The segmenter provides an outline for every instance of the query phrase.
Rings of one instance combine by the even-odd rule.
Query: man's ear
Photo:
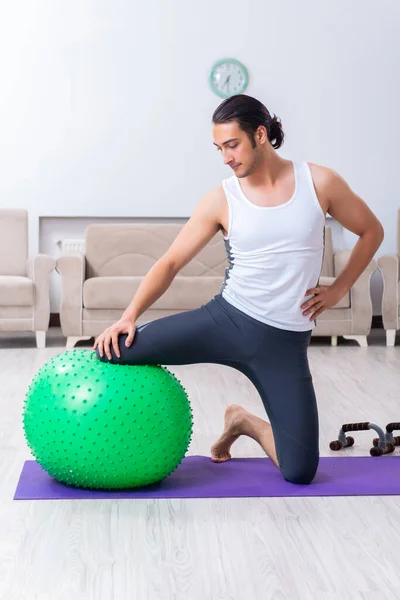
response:
[[[267,131],[265,126],[260,125],[257,129],[255,133],[255,139],[261,144],[265,144],[268,140],[268,136]]]

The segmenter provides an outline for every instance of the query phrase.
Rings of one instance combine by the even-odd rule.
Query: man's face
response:
[[[260,163],[261,155],[261,150],[256,141],[256,147],[253,147],[247,133],[242,130],[236,121],[220,124],[215,124],[213,128],[213,134],[214,144],[222,154],[225,164],[231,167],[233,171],[238,178],[243,178],[252,174],[257,168]]]

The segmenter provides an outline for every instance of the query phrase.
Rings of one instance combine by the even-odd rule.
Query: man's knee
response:
[[[281,469],[282,474],[284,479],[289,482],[297,484],[310,484],[314,480],[318,467],[319,457],[314,457],[308,461],[304,464],[294,463]]]
[[[103,351],[103,356],[100,356],[99,350],[97,346],[96,349],[96,358],[102,362],[105,362],[114,364],[121,363],[123,358],[121,352],[121,358],[118,358],[115,353],[112,347],[110,347],[111,357],[111,359],[108,358],[104,350]]]

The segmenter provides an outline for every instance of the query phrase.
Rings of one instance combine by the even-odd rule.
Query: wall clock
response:
[[[227,98],[234,95],[239,94],[244,92],[248,84],[248,73],[246,67],[236,59],[230,58],[218,60],[212,67],[209,74],[209,83],[214,93],[223,98]]]

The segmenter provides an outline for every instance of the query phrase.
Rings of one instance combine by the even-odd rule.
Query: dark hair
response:
[[[255,142],[254,135],[260,125],[265,126],[267,131],[268,139],[276,150],[282,146],[284,139],[284,134],[280,119],[275,114],[273,118],[267,108],[258,100],[244,94],[239,94],[228,98],[221,103],[214,112],[212,119],[214,124],[218,124],[235,121],[237,122],[242,130],[246,132],[255,148]]]

